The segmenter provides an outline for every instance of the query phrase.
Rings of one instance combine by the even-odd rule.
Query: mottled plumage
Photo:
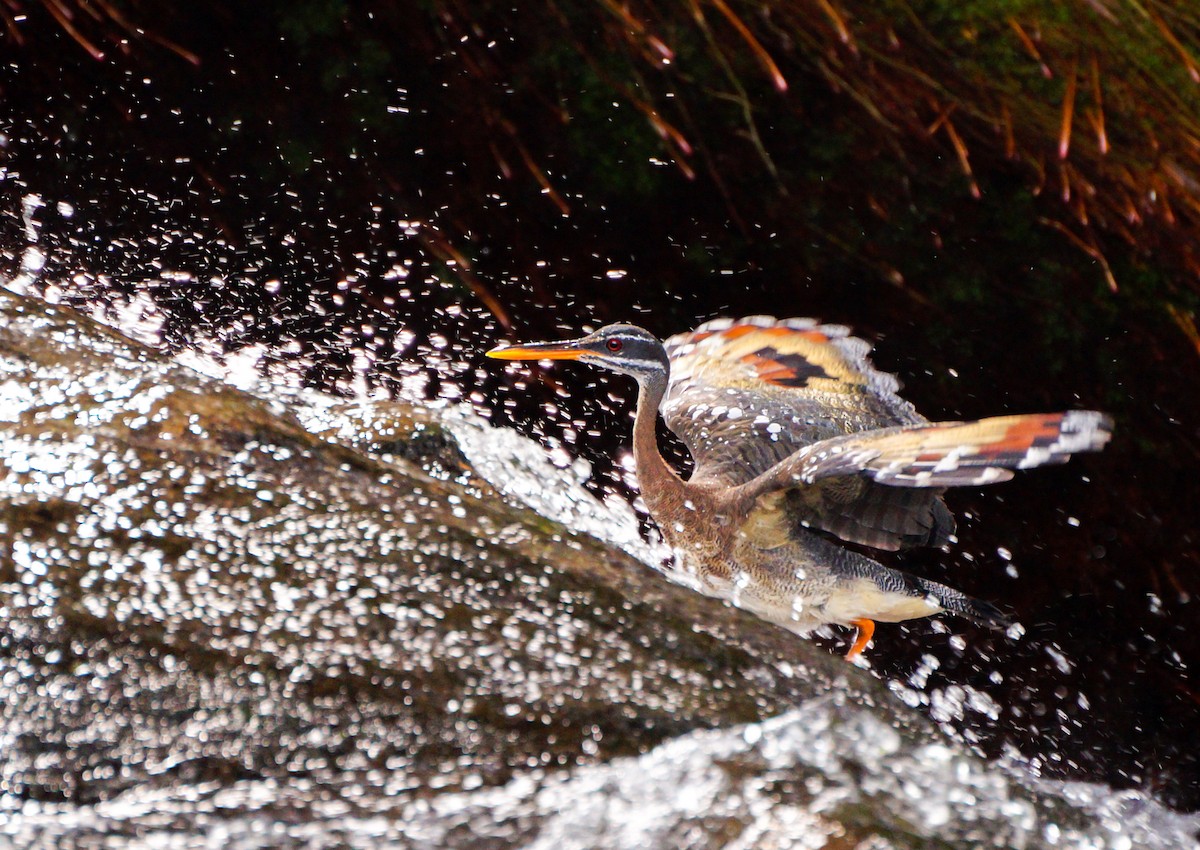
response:
[[[835,437],[889,426],[923,424],[926,420],[896,394],[899,382],[891,375],[875,370],[866,357],[871,347],[840,325],[819,325],[811,319],[774,320],[764,316],[737,320],[717,319],[689,333],[669,337],[664,344],[671,363],[670,384],[661,408],[666,423],[686,444],[696,464],[691,481],[732,485],[743,484],[804,447]],[[915,545],[942,545],[954,531],[954,521],[941,498],[941,490],[916,490],[882,486],[858,475],[822,481],[818,486],[796,490],[784,505],[794,525],[824,530],[844,540],[886,550]]]
[[[976,422],[929,423],[898,395],[895,377],[875,370],[868,359],[870,347],[841,326],[816,324],[812,319],[719,319],[664,342],[632,325],[610,325],[579,340],[497,348],[488,354],[502,359],[576,359],[636,377],[640,388],[633,437],[639,484],[650,512],[699,588],[802,634],[828,622],[856,626],[860,635],[848,654],[854,656],[867,644],[876,620],[893,622],[948,611],[989,625],[1004,621],[996,608],[948,587],[897,571],[835,544],[830,536],[883,549],[945,542],[955,525],[941,497],[945,487],[988,484],[1009,479],[1012,470],[1066,461],[1073,452],[1099,450],[1111,436],[1111,419],[1092,411],[997,417]],[[684,440],[696,463],[691,479],[683,482],[658,452],[653,429],[660,409],[669,427]]]

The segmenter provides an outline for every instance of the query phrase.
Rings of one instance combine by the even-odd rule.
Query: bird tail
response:
[[[997,607],[991,603],[969,596],[943,584],[912,576],[914,588],[925,595],[933,598],[946,611],[965,618],[981,625],[996,629],[1005,629],[1013,623],[1012,619]]]

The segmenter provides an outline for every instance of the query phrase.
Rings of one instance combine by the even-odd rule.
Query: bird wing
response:
[[[1064,413],[1005,416],[970,422],[919,423],[837,437],[807,446],[742,487],[742,496],[756,501],[743,531],[757,539],[759,546],[770,548],[803,538],[803,529],[815,526],[863,543],[872,538],[904,544],[914,536],[893,524],[896,516],[917,527],[932,517],[936,527],[939,509],[946,510],[939,497],[944,487],[989,484],[1010,479],[1013,470],[1066,462],[1073,453],[1099,450],[1112,438],[1112,418],[1096,411],[1072,411]],[[859,486],[856,507],[864,511],[855,527],[830,506],[838,487]],[[937,500],[922,502],[889,501],[889,494],[929,492],[922,488],[936,488]],[[840,530],[846,526],[859,537],[850,538]],[[841,525],[836,528],[828,522],[830,516]]]
[[[926,422],[897,392],[899,385],[895,376],[875,370],[868,358],[870,344],[851,336],[844,326],[819,324],[812,319],[747,318],[715,320],[664,341],[671,361],[671,380],[661,408],[668,427],[686,443],[696,466],[691,480],[727,486],[743,485],[808,445],[861,432]],[[846,540],[885,549],[917,544],[941,544],[955,527],[937,489],[913,490],[885,486],[846,471],[789,492],[786,502],[789,521],[797,527],[817,527]]]
[[[874,370],[867,357],[871,347],[840,325],[821,325],[810,319],[777,320],[758,316],[734,320],[721,318],[704,324],[694,331],[670,337],[664,342],[671,364],[670,382],[661,409],[668,426],[685,442],[695,461],[693,480],[712,480],[729,485],[744,483],[809,444],[861,431],[924,422],[914,408],[896,394],[899,385],[894,376]]]
[[[792,455],[748,486],[762,494],[797,484],[810,485],[825,479],[857,474],[894,487],[916,488],[982,485],[1009,480],[1014,470],[1067,462],[1073,453],[1100,450],[1111,438],[1113,426],[1112,418],[1100,412],[1076,410],[1062,413],[1003,416],[968,422],[921,423],[844,436],[809,445]]]

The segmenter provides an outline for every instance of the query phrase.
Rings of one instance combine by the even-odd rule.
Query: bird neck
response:
[[[671,502],[683,498],[686,485],[662,456],[658,447],[656,429],[659,408],[667,387],[666,374],[639,381],[639,392],[633,432],[633,448],[639,487],[652,515],[656,515]]]

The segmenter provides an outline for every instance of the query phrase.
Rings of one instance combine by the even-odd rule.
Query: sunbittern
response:
[[[1111,438],[1112,419],[1094,410],[995,417],[972,422],[929,423],[899,396],[896,377],[876,370],[867,358],[871,347],[841,326],[817,324],[813,319],[717,319],[662,343],[641,327],[613,324],[576,340],[497,347],[487,356],[508,360],[578,360],[634,377],[640,385],[632,439],[638,484],[654,521],[700,589],[801,634],[830,623],[857,627],[857,636],[846,657],[856,657],[872,638],[875,621],[894,622],[948,612],[997,627],[1006,621],[995,607],[946,586],[886,567],[831,540],[828,536],[881,549],[943,544],[954,531],[954,521],[941,496],[947,487],[996,483],[1013,477],[1011,470],[1064,462],[1074,452],[1099,450]],[[691,452],[695,471],[684,481],[659,453],[655,432],[658,411]]]

